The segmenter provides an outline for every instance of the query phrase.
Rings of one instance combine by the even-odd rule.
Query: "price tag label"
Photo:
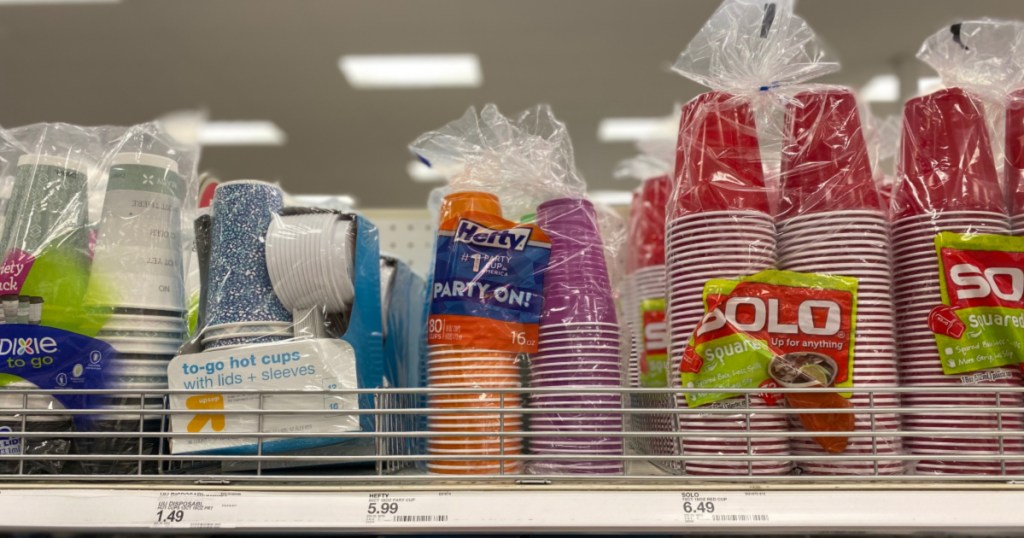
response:
[[[713,492],[683,491],[681,495],[681,510],[684,524],[736,524],[767,523],[772,520],[762,507],[758,509],[759,502],[745,502],[753,499],[746,499],[747,496],[764,497],[765,492],[743,492],[735,494],[727,492]]]
[[[163,528],[221,528],[224,521],[234,521],[238,507],[238,501],[242,496],[242,492],[220,491],[164,491],[159,493],[153,513],[152,526]]]
[[[443,523],[449,521],[448,509],[445,505],[450,503],[451,492],[441,491],[421,494],[407,493],[369,493],[366,506],[366,521],[367,525],[390,524],[410,524]]]

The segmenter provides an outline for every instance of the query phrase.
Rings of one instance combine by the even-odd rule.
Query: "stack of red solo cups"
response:
[[[632,341],[630,379],[633,387],[667,387],[669,379],[675,374],[666,364],[655,364],[652,356],[664,354],[666,348],[663,312],[654,305],[648,309],[647,301],[665,301],[665,232],[666,206],[671,195],[672,180],[666,175],[645,180],[637,192],[631,215],[631,226],[627,257],[628,268],[627,283],[629,295],[623,302],[631,332]],[[675,427],[673,415],[667,414],[636,414],[631,418],[636,431],[657,432],[672,432]],[[635,439],[644,454],[669,455],[676,453],[675,440],[668,436],[653,435],[649,437]],[[635,406],[645,408],[674,406],[674,397],[661,395],[636,394],[630,399]]]
[[[686,104],[681,121],[674,190],[666,232],[667,319],[669,330],[669,351],[673,387],[680,387],[679,362],[695,328],[704,315],[703,292],[705,283],[712,279],[732,279],[752,274],[773,266],[776,258],[775,228],[769,206],[753,112],[745,100],[722,92],[708,92]],[[767,475],[787,473],[791,467],[787,437],[788,423],[785,414],[767,412],[724,414],[701,413],[699,409],[680,409],[678,429],[688,434],[681,442],[685,473],[699,475]],[[722,437],[721,432],[778,431],[779,437]],[[708,406],[720,408],[746,405],[745,398],[731,398]],[[768,404],[759,397],[751,396],[749,406],[768,409]],[[778,460],[744,460],[750,456],[778,455]],[[736,459],[701,460],[692,456],[731,456]],[[681,408],[689,406],[681,393],[676,404]]]
[[[639,201],[638,231],[635,243],[631,244],[629,248],[634,251],[632,258],[636,260],[636,267],[630,277],[635,304],[631,306],[630,317],[634,319],[639,332],[637,343],[639,369],[642,373],[647,371],[646,357],[648,349],[664,347],[664,342],[649,342],[656,334],[644,334],[643,306],[645,301],[665,299],[665,230],[666,208],[671,192],[671,180],[667,175],[646,180],[642,186]]]
[[[830,88],[798,93],[789,104],[780,178],[781,192],[778,226],[779,267],[786,270],[853,277],[858,281],[852,378],[854,387],[894,387],[898,385],[889,233],[886,215],[874,183],[854,93],[846,89]],[[843,455],[877,455],[877,461],[842,460],[840,456],[801,462],[804,471],[814,474],[903,474],[903,461],[884,458],[902,453],[900,438],[884,435],[900,428],[899,416],[896,409],[883,413],[856,413],[855,426]],[[899,394],[883,392],[853,394],[849,401],[855,409],[900,407]],[[794,437],[791,443],[794,455],[825,456],[827,452],[811,437]],[[794,429],[801,429],[800,421],[793,421]]]
[[[1004,168],[1012,228],[1014,235],[1024,235],[1024,180],[1024,125],[1024,88],[1011,93],[1007,106],[1005,124],[1005,155],[1006,159]]]
[[[941,356],[928,318],[933,308],[942,304],[935,234],[946,231],[964,234],[1010,234],[1010,225],[996,171],[982,103],[962,89],[953,87],[908,101],[904,109],[899,172],[901,180],[894,195],[892,235],[895,277],[894,296],[896,305],[901,383],[908,387],[965,387],[973,386],[1020,387],[1022,375],[1016,367],[991,368],[968,376],[943,374]],[[1021,430],[1021,415],[970,410],[974,406],[1018,408],[1024,403],[1019,393],[980,393],[967,390],[963,392],[918,392],[903,395],[903,405],[910,408],[941,408],[933,413],[914,413],[903,416],[904,429],[919,435],[905,438],[907,452],[923,457],[916,464],[917,474],[990,474],[1019,473],[1024,467],[1021,462],[999,461],[998,454],[1024,455],[1020,438],[972,437],[970,430]],[[960,453],[974,456],[993,455],[993,460],[958,460]],[[963,435],[935,434],[963,430]]]

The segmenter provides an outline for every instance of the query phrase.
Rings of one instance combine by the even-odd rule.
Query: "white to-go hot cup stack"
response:
[[[904,440],[908,451],[923,458],[916,463],[917,474],[1019,474],[1024,468],[1021,461],[1001,461],[999,455],[1024,455],[1021,439],[973,436],[969,430],[1021,430],[1021,414],[971,411],[972,405],[1018,409],[1024,404],[1019,393],[971,393],[971,387],[1020,387],[1021,377],[1018,367],[1002,367],[981,371],[982,376],[944,375],[941,355],[928,321],[931,310],[942,303],[939,268],[934,239],[938,232],[1008,234],[1011,230],[990,146],[982,105],[964,90],[953,87],[908,101],[904,110],[899,184],[894,195],[892,234],[895,278],[894,295],[896,307],[901,382],[908,387],[964,387],[964,393],[917,392],[904,395],[903,406],[937,408],[940,412],[907,414],[903,419],[904,429],[921,434]],[[959,454],[992,455],[992,460],[958,460]],[[948,435],[961,430],[963,435]]]
[[[796,94],[787,111],[787,129],[780,176],[779,267],[786,270],[853,277],[858,281],[852,378],[854,387],[897,387],[898,381],[888,224],[873,179],[854,94],[847,89],[829,88]],[[791,443],[794,455],[823,456],[822,460],[804,460],[799,467],[812,474],[903,474],[903,461],[885,458],[903,453],[899,437],[884,435],[901,427],[897,410],[887,413],[855,413],[855,431],[842,455],[877,455],[874,461],[843,460],[840,455],[831,456],[811,437],[794,437]],[[899,394],[885,391],[853,394],[848,401],[857,409],[899,408]],[[794,429],[803,429],[800,422],[793,419]]]
[[[354,223],[333,213],[314,213],[300,215],[274,216],[268,228],[266,239],[266,263],[274,292],[285,307],[292,311],[295,326],[291,329],[296,338],[320,338],[325,337],[324,320],[328,314],[345,313],[354,299]]]
[[[670,216],[666,229],[667,320],[669,329],[670,379],[673,386],[680,387],[679,363],[690,337],[704,314],[703,289],[707,280],[738,278],[772,267],[776,259],[775,227],[769,208],[753,114],[746,102],[725,93],[711,92],[697,97],[684,108],[680,130],[676,185],[667,211]],[[768,404],[756,396],[749,397],[750,408],[766,408],[765,413],[701,414],[699,409],[688,409],[685,397],[681,393],[677,400],[679,411],[678,427],[680,431],[699,435],[682,438],[681,444],[685,473],[702,475],[763,475],[786,474],[791,468],[787,436],[788,422],[785,415],[768,411]],[[779,437],[719,437],[718,433],[747,431],[779,432]],[[731,398],[708,407],[747,406],[745,398]],[[688,459],[699,455],[734,456],[729,460]],[[743,458],[750,455],[778,455],[778,460],[751,460]]]

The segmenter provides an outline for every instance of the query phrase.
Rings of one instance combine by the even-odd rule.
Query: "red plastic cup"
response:
[[[1005,169],[1007,188],[1009,196],[1009,207],[1011,215],[1024,215],[1024,160],[1024,89],[1020,89],[1010,94],[1006,112],[1005,137],[1005,154],[1006,158]],[[1023,234],[1024,230],[1014,230],[1015,234]]]
[[[665,265],[665,243],[666,209],[672,190],[672,183],[670,178],[666,175],[644,181],[640,195],[640,213],[638,221],[638,243],[632,247],[637,249],[637,268]]]
[[[745,99],[721,92],[710,92],[698,96],[684,108],[676,159],[678,172],[676,178],[677,185],[673,215],[712,211],[756,211],[769,214],[769,205],[762,166],[754,116],[749,104]]]
[[[863,134],[856,99],[853,92],[842,87],[798,93],[787,108],[787,129],[782,156],[780,181],[782,192],[780,203],[780,221],[805,214],[851,210],[882,210],[882,205],[874,181]]]
[[[899,174],[902,178],[894,195],[893,219],[946,211],[987,211],[1006,214],[1004,199],[998,179],[983,107],[979,101],[961,88],[952,87],[909,100],[904,108]]]

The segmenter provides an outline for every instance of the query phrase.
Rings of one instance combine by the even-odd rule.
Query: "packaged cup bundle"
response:
[[[374,430],[374,417],[347,412],[374,407],[371,395],[321,394],[328,391],[396,385],[397,379],[385,380],[381,270],[377,228],[361,217],[324,208],[284,207],[285,195],[277,185],[257,180],[237,180],[219,184],[213,196],[210,214],[195,221],[202,287],[197,332],[169,366],[170,387],[194,392],[172,395],[172,431],[196,434],[172,440],[171,453],[272,453],[320,450],[321,455],[355,451],[367,442],[346,437],[345,432]],[[292,414],[224,414],[217,410],[298,409],[337,411],[298,418]],[[220,391],[246,388],[268,393],[261,397]],[[298,431],[319,436],[286,435],[255,437],[244,434],[290,434]],[[276,391],[308,391],[315,394],[272,394]],[[236,437],[201,435],[207,432],[240,434]],[[390,364],[388,370],[397,378],[399,366]]]
[[[1013,230],[997,169],[993,130],[987,120],[987,108],[1001,109],[1003,90],[1020,71],[1006,60],[1015,57],[1006,47],[1022,36],[1019,24],[977,20],[946,28],[927,40],[918,56],[938,70],[948,87],[908,101],[904,106],[897,183],[892,210],[893,256],[901,383],[910,387],[964,387],[964,393],[918,391],[903,397],[905,407],[940,408],[935,413],[915,413],[903,417],[904,429],[920,434],[904,439],[908,451],[923,458],[915,463],[917,473],[958,474],[1020,474],[1021,462],[1001,461],[998,456],[1024,454],[1024,446],[1018,438],[934,435],[928,432],[959,429],[1018,430],[1023,426],[1019,415],[977,411],[971,407],[1021,407],[1020,393],[971,391],[975,387],[1020,387],[1020,351],[1024,334],[1014,320],[1024,312],[1018,289],[1022,244],[1009,236]],[[955,456],[967,453],[978,456],[993,455],[992,459],[961,460]]]
[[[626,323],[630,330],[630,350],[629,375],[630,385],[636,387],[668,387],[668,370],[664,323],[665,307],[665,211],[671,191],[672,182],[668,174],[671,166],[667,159],[651,155],[642,155],[620,163],[616,170],[616,177],[633,177],[641,180],[641,185],[634,193],[628,224],[628,236],[625,250],[625,275],[622,285],[622,297]]]
[[[741,278],[775,266],[779,256],[775,223],[775,193],[768,187],[761,148],[782,137],[758,132],[758,115],[767,109],[768,120],[784,99],[773,93],[776,88],[789,86],[835,70],[837,64],[827,61],[813,32],[793,11],[793,2],[755,2],[751,0],[726,0],[708,20],[677,60],[674,70],[714,90],[701,95],[685,105],[680,123],[672,198],[667,209],[666,246],[667,314],[671,371],[680,373],[685,350],[705,313],[704,292],[708,281]],[[695,411],[680,414],[678,429],[693,433],[707,431],[708,437],[691,436],[681,440],[685,471],[692,474],[781,474],[790,471],[785,433],[789,428],[785,415],[769,411],[773,404],[756,395],[700,403],[717,407],[742,406],[766,411],[703,415]],[[715,431],[746,431],[748,418],[757,429],[780,432],[780,436],[751,438],[749,447],[720,446]],[[721,455],[778,454],[779,461],[755,462],[688,459],[703,454]],[[678,406],[691,407],[695,401],[679,393]],[[673,386],[680,386],[682,376],[673,375]]]
[[[848,88],[818,87],[797,93],[787,104],[780,182],[780,204],[777,221],[780,269],[803,272],[851,277],[857,279],[856,324],[851,380],[855,387],[894,387],[898,384],[892,288],[893,284],[887,216],[875,184],[855,96]],[[806,437],[792,440],[795,455],[822,455],[833,453],[878,456],[874,461],[826,459],[801,462],[804,471],[814,474],[903,474],[903,462],[883,457],[902,453],[900,439],[883,433],[900,429],[899,417],[894,409],[888,413],[864,413],[855,415],[855,430],[863,435],[852,434],[842,450],[834,450]],[[854,408],[897,408],[901,404],[898,393],[877,391],[851,395],[847,401]]]
[[[15,435],[23,425],[30,431],[160,432],[162,414],[145,414],[145,409],[164,409],[163,394],[167,387],[167,364],[185,338],[182,230],[195,196],[195,170],[199,148],[178,141],[165,130],[162,121],[125,128],[39,124],[6,131],[0,151],[16,169],[14,186],[0,244],[3,250],[0,340],[0,352],[6,389],[80,389],[84,394],[3,395],[1,408],[19,410],[3,416],[5,454],[53,454],[51,462],[2,463],[4,472],[61,472],[64,468],[60,453],[123,456],[121,460],[79,462],[80,472],[109,474],[153,471],[131,456],[157,453],[159,437],[92,437],[19,439]],[[63,409],[90,410],[94,413],[32,415],[32,411]],[[84,393],[95,389],[117,389],[117,394],[95,395]]]
[[[670,175],[675,145],[674,140],[666,145],[673,153],[668,157],[647,153],[620,163],[616,170],[616,177],[630,177],[640,179],[642,184],[635,190],[631,208],[626,246],[623,250],[625,258],[625,274],[621,286],[621,301],[625,323],[629,330],[629,356],[628,379],[631,387],[668,387],[670,376],[667,349],[665,315],[665,210],[672,187]],[[632,414],[633,431],[656,432],[671,432],[675,430],[674,417],[670,414],[645,414]],[[676,441],[669,436],[653,435],[633,440],[639,453],[659,455],[670,455],[676,452]],[[632,394],[630,398],[632,407],[647,408],[672,408],[676,403],[673,395]],[[655,150],[661,150],[666,144],[655,144]]]
[[[537,412],[530,413],[529,430],[560,434],[533,438],[529,451],[541,455],[579,456],[575,459],[531,461],[530,473],[621,473],[623,462],[608,457],[622,454],[620,395],[579,393],[576,388],[620,387],[621,382],[619,325],[598,214],[584,197],[584,180],[577,174],[567,131],[546,106],[535,107],[514,118],[504,117],[490,104],[478,115],[472,109],[461,119],[419,138],[410,147],[421,159],[444,170],[454,170],[441,210],[429,315],[428,381],[431,388],[474,388],[477,393],[431,393],[429,407],[446,411],[453,407],[467,410],[430,416],[431,432],[462,433],[463,437],[438,437],[427,442],[429,456],[480,455],[480,460],[429,459],[427,467],[430,472],[453,474],[492,474],[521,472],[521,462],[500,457],[524,453],[522,407],[527,404]],[[530,353],[529,385],[546,389],[524,402],[520,394],[519,359]],[[544,408],[607,408],[609,413],[546,413]],[[607,437],[580,437],[577,432],[610,432]],[[517,222],[526,214],[535,214],[535,223]]]

